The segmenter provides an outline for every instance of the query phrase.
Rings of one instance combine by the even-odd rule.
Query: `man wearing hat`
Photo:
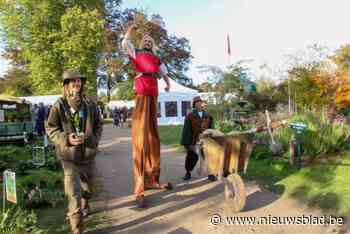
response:
[[[49,138],[54,142],[57,156],[60,160],[62,164],[64,172],[64,181],[65,193],[68,199],[68,216],[71,228],[71,233],[76,234],[83,233],[82,226],[83,216],[87,215],[89,206],[88,202],[92,195],[94,160],[97,150],[98,143],[101,137],[102,131],[102,123],[98,112],[96,104],[83,95],[84,86],[86,78],[76,70],[66,70],[63,75],[63,95],[51,108],[48,119],[46,129]]]
[[[136,31],[137,27],[134,23],[128,29],[122,42],[122,46],[127,52],[133,64],[137,74],[134,80],[135,102],[135,107],[133,111],[132,122],[133,167],[134,177],[134,193],[137,204],[140,208],[146,207],[144,196],[145,189],[172,189],[171,183],[160,184],[159,180],[160,174],[160,144],[158,130],[157,117],[158,77],[163,77],[166,84],[165,92],[168,92],[170,88],[168,73],[165,65],[156,54],[156,47],[153,38],[148,35],[144,35],[140,44],[139,49],[135,49],[131,41],[131,34]]]
[[[182,133],[181,145],[183,145],[187,152],[185,163],[186,175],[182,178],[185,180],[191,179],[191,172],[194,168],[197,162],[199,157],[197,153],[195,152],[194,147],[198,140],[199,136],[204,130],[208,129],[212,129],[214,126],[213,118],[203,109],[203,103],[202,99],[198,96],[193,98],[192,106],[194,110],[186,116]],[[210,180],[215,180],[215,177],[213,175],[209,175],[208,178]]]

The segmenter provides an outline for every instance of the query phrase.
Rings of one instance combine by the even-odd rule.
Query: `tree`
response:
[[[121,82],[118,88],[117,95],[117,99],[122,100],[131,100],[134,96],[133,84],[133,80],[132,79],[128,79],[128,80]]]
[[[199,65],[201,66],[197,66],[197,70],[198,69],[200,73],[205,74],[207,74],[207,79],[209,83],[211,86],[215,86],[222,78],[224,75],[224,70],[217,66],[211,65]]]
[[[207,65],[203,65],[198,67],[200,72],[208,74],[208,80],[217,96],[220,100],[224,100],[225,94],[235,94],[238,98],[242,98],[245,91],[245,85],[250,82],[248,77],[249,69],[242,64],[246,61],[240,61],[236,63],[229,66],[227,70],[224,70],[219,67],[215,66]]]
[[[61,79],[63,70],[69,68],[79,68],[87,77],[87,89],[89,94],[96,95],[96,72],[100,53],[105,36],[104,27],[105,2],[102,0],[94,1],[72,0],[59,1],[51,0],[23,0],[13,1],[1,1],[0,6],[0,19],[5,43],[9,51],[19,51],[21,56],[25,62],[25,70],[28,71],[28,77],[32,84],[34,93],[39,94],[49,94],[56,93],[61,91]]]
[[[317,44],[313,44],[308,46],[304,49],[299,50],[294,53],[290,54],[286,54],[284,57],[284,63],[287,68],[288,71],[291,70],[296,67],[303,67],[308,69],[309,70],[318,65],[326,61],[327,60],[329,60],[330,50],[328,47],[321,45]]]
[[[333,108],[335,104],[334,102],[335,98],[335,94],[338,87],[344,83],[344,77],[339,75],[338,72],[328,68],[324,62],[308,67],[297,66],[288,71],[291,91],[292,89],[292,94],[308,94],[306,95],[294,95],[294,98],[298,106],[308,108],[312,107],[317,109],[324,107]]]
[[[331,57],[337,66],[339,70],[339,72],[346,73],[350,71],[350,44],[348,44],[341,47],[341,48],[336,51],[335,55]]]
[[[111,90],[117,86],[117,83],[124,80],[122,69],[123,71],[125,64],[123,56],[121,52],[120,41],[120,34],[116,28],[119,23],[121,15],[120,5],[120,1],[105,1],[106,8],[105,15],[106,22],[105,26],[105,30],[106,38],[105,36],[104,46],[101,54],[98,72],[98,79],[97,84],[98,88],[107,90],[107,102],[111,101]]]
[[[258,78],[255,82],[257,88],[256,92],[252,92],[247,95],[246,94],[246,99],[255,106],[256,110],[261,111],[265,111],[266,109],[272,111],[274,111],[277,106],[277,104],[282,103],[283,103],[284,100],[279,97],[283,97],[286,95],[279,95],[283,90],[281,86],[277,84],[277,82],[270,78],[266,77],[262,77]]]
[[[0,93],[4,93],[8,95],[17,96],[29,96],[33,94],[32,85],[28,77],[28,71],[26,68],[26,62],[23,57],[21,51],[17,49],[12,49],[6,48],[3,53],[3,57],[10,61],[10,67],[6,73],[0,79]]]
[[[90,11],[84,11],[80,6],[75,6],[75,7],[68,9],[61,19],[62,35],[62,40],[60,48],[63,54],[65,68],[74,67],[79,68],[83,73],[87,75],[87,86],[89,94],[96,94],[97,90],[96,81],[96,72],[98,64],[99,55],[102,49],[102,44],[104,36],[104,21],[101,17],[101,13],[95,9]]]
[[[335,91],[344,81],[344,76],[339,71],[339,66],[335,65],[334,61],[335,57],[330,57],[328,48],[317,45],[311,45],[307,49],[288,56],[289,60],[287,62],[289,67],[288,72],[288,79],[284,81],[284,87],[290,87],[292,97],[299,107],[308,108],[321,108],[323,107],[334,108]],[[296,95],[298,94],[306,94],[304,95]]]
[[[9,70],[4,76],[4,77],[0,79],[0,93],[3,93],[8,95],[17,96],[28,96],[32,95],[32,87],[30,82],[27,77],[28,77],[28,75],[24,70],[14,67]]]
[[[208,75],[209,87],[212,89],[209,91],[213,92],[213,97],[209,97],[209,104],[208,108],[213,115],[220,120],[224,120],[224,115],[234,104],[238,100],[240,100],[246,96],[245,84],[249,81],[248,75],[250,70],[244,66],[244,61],[240,61],[234,64],[233,64],[226,69],[228,70],[224,70],[219,67],[210,65],[202,65],[198,67],[200,72]]]
[[[198,87],[198,89],[202,92],[209,92],[211,91],[213,87],[212,86],[209,82],[205,82],[201,83]]]

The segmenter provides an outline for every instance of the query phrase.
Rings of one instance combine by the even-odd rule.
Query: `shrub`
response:
[[[51,171],[55,171],[57,172],[62,171],[62,167],[60,161],[57,159],[55,155],[49,155],[49,156],[46,163],[44,167]]]
[[[217,129],[226,134],[238,131],[244,131],[249,129],[253,127],[253,125],[246,123],[245,124],[241,123],[234,122],[230,121],[217,121],[219,122],[215,122],[215,129]]]
[[[24,147],[20,147],[11,145],[12,146],[1,146],[0,155],[0,173],[7,169],[11,169],[17,172],[17,169],[25,167],[25,161],[31,158],[31,148],[28,146]]]
[[[230,132],[234,130],[235,130],[235,128],[234,124],[233,124],[229,122],[217,122],[216,126],[217,125],[215,128],[219,129],[221,132],[226,133]]]
[[[30,212],[20,209],[22,208],[16,207],[15,206],[0,214],[0,221],[1,219],[0,229],[1,233],[8,233],[35,234],[41,234],[46,233],[48,232],[44,230],[37,227],[37,217],[35,213],[33,211],[29,213]]]
[[[34,208],[46,206],[50,205],[55,207],[57,203],[64,201],[63,184],[63,174],[59,172],[54,172],[49,170],[45,168],[41,168],[36,170],[28,171],[29,175],[22,177],[18,179],[18,185],[21,196],[20,198],[23,202],[21,203],[24,204],[26,208]]]
[[[255,145],[251,154],[251,157],[257,159],[266,159],[272,156],[273,154],[269,148],[268,145],[262,145],[258,144],[260,145]]]
[[[336,153],[339,152],[344,151],[348,144],[349,126],[342,123],[331,123],[328,118],[324,115],[312,112],[303,114],[299,114],[292,117],[291,122],[302,122],[307,125],[307,129],[305,133],[301,137],[303,143],[304,155],[312,157],[315,157],[319,155]],[[289,151],[289,142],[293,133],[291,129],[287,127],[288,128],[283,128],[277,131],[276,137],[283,145],[285,150]]]

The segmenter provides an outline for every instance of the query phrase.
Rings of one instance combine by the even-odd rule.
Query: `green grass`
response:
[[[104,120],[103,118],[103,124],[112,124],[113,123],[113,119],[109,118],[105,118]]]
[[[350,152],[347,152],[342,158],[341,162],[339,163],[330,162],[320,163],[297,170],[290,167],[287,162],[266,160],[258,160],[254,159],[250,161],[248,168],[247,177],[250,179],[254,179],[264,185],[273,192],[283,193],[283,196],[289,196],[297,199],[305,203],[310,206],[319,208],[327,213],[336,214],[340,216],[344,216],[350,219]]]
[[[69,233],[69,223],[66,219],[67,203],[66,203],[54,208],[53,207],[35,210],[38,216],[38,225],[39,227],[50,231],[47,233],[54,234],[64,234]],[[97,232],[101,228],[108,226],[104,221],[105,217],[104,214],[96,214],[84,219],[84,223],[85,231],[93,232]]]
[[[183,126],[182,125],[178,125],[174,126],[175,125],[170,125],[168,126],[159,126],[158,131],[159,129],[159,135],[161,144],[166,145],[173,147],[177,147],[180,146],[180,143],[182,131]]]

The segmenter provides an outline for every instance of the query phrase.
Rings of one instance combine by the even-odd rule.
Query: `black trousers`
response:
[[[190,150],[187,150],[187,153],[185,163],[185,168],[187,172],[191,172],[194,168],[195,167],[197,162],[199,158],[198,153],[197,155],[194,151]]]

